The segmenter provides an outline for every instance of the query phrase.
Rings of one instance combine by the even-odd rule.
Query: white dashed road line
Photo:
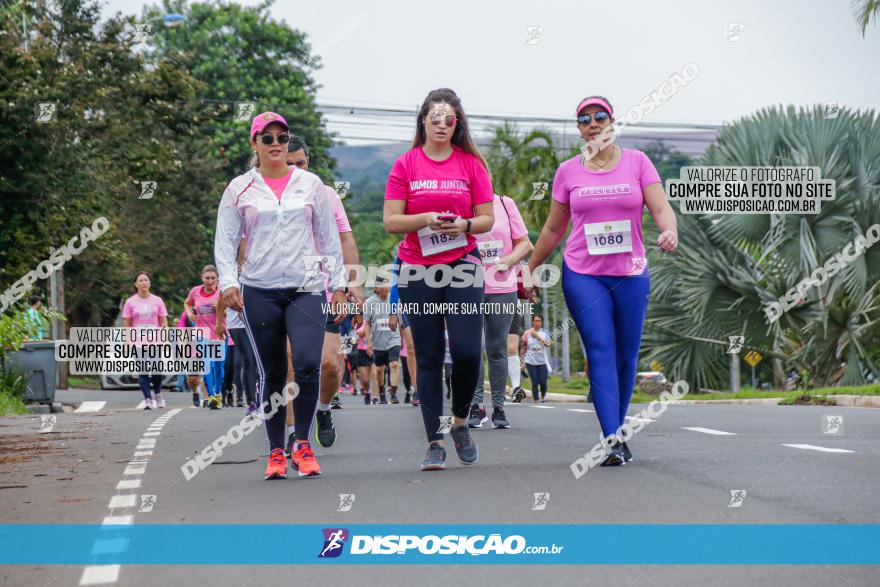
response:
[[[105,401],[83,401],[78,408],[74,409],[74,413],[80,413],[97,412],[103,409],[107,402]]]
[[[734,433],[728,432],[706,428],[698,427],[682,427],[682,429],[713,435],[717,435],[721,436],[728,435],[737,435]]]
[[[595,413],[595,411],[593,410],[585,409],[573,408],[569,408],[565,410],[572,412],[585,413]]]
[[[855,451],[844,449],[833,448],[823,447],[807,444],[782,444],[782,446],[806,450],[810,450],[829,453],[854,453]]]
[[[173,409],[158,417],[139,440],[133,460],[129,461],[123,473],[123,479],[119,481],[116,487],[117,491],[135,490],[141,487],[140,476],[144,474],[157,442],[157,439],[166,423],[182,409]],[[108,507],[110,514],[103,519],[102,525],[133,525],[134,515],[137,511],[138,494],[132,493],[121,493],[111,497]],[[99,585],[117,583],[119,576],[121,565],[91,565],[84,568],[79,585]],[[122,552],[129,546],[125,540],[97,540],[93,547],[93,554],[104,554]]]

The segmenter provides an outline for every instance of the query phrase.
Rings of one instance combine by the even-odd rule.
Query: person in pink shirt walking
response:
[[[490,232],[476,236],[485,273],[485,300],[489,309],[484,315],[484,337],[486,353],[489,364],[489,379],[493,409],[491,420],[493,429],[505,429],[510,427],[504,408],[507,377],[511,359],[518,365],[518,357],[507,358],[507,337],[516,312],[518,301],[517,291],[518,265],[533,249],[525,224],[514,200],[504,196],[494,195],[493,202],[494,224]],[[471,407],[468,426],[472,428],[480,428],[488,419],[486,409],[482,406],[484,397],[483,384],[484,368],[480,361],[480,374]]]
[[[150,292],[151,282],[147,272],[138,272],[135,281],[136,294],[131,296],[125,301],[122,314],[125,327],[131,328],[148,327],[154,328],[159,327],[166,328],[168,324],[168,313],[163,300]],[[139,387],[144,397],[144,409],[164,408],[166,403],[161,394],[162,374],[142,374],[138,376]],[[153,388],[152,397],[150,388],[151,383]]]
[[[203,269],[201,275],[203,285],[192,287],[183,305],[189,318],[195,323],[195,327],[202,330],[204,338],[210,340],[220,340],[216,332],[217,314],[217,307],[220,297],[220,291],[217,285],[217,271],[214,265],[206,265]],[[221,395],[221,390],[223,375],[223,360],[210,362],[210,370],[207,376],[194,375],[190,377],[190,385],[193,390],[194,398],[200,385],[207,389],[207,397],[203,406],[212,409],[218,409],[222,406]]]
[[[434,304],[455,304],[478,305],[484,301],[480,258],[474,235],[491,231],[493,223],[493,191],[487,165],[474,143],[460,98],[449,88],[430,91],[418,112],[412,149],[401,155],[393,165],[387,181],[383,218],[388,233],[406,235],[398,250],[401,263],[398,287],[401,303],[425,307],[426,311],[408,314],[416,354],[419,400],[429,447],[421,470],[444,469],[446,453],[439,422],[443,412],[442,370],[444,349],[444,324],[448,328],[453,366],[452,389],[453,426],[450,432],[460,463],[470,465],[478,460],[478,450],[466,427],[469,409],[478,378],[481,347],[482,318],[452,311],[432,312],[427,309]],[[438,287],[427,279],[428,271],[451,270],[469,275],[472,279],[469,285],[451,283]],[[419,278],[417,265],[426,271]]]
[[[678,246],[677,222],[655,167],[643,152],[633,149],[622,149],[613,143],[614,112],[608,100],[600,96],[592,96],[580,101],[576,110],[578,128],[591,153],[576,156],[560,164],[554,179],[550,212],[529,263],[531,273],[549,257],[565,235],[569,222],[572,227],[564,248],[562,282],[566,303],[582,339],[589,360],[591,393],[607,450],[603,466],[618,466],[632,460],[632,454],[626,442],[617,435],[624,423],[635,381],[640,342],[649,298],[650,280],[642,231],[642,218],[646,206],[660,231],[657,243],[661,252],[673,252]]]

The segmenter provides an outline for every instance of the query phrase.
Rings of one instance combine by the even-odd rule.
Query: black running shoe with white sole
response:
[[[332,399],[330,403],[331,409],[341,409],[343,408],[339,394]]]
[[[621,448],[625,463],[626,462],[632,462],[633,458],[632,454],[626,442],[621,443]]]
[[[607,449],[607,456],[600,464],[600,466],[619,466],[625,464],[624,454],[620,442],[616,442]]]
[[[518,386],[514,388],[512,395],[513,395],[513,403],[520,403],[525,399],[526,395],[525,391],[520,387]]]
[[[471,406],[469,415],[468,424],[468,428],[482,428],[483,418],[483,413],[479,405],[475,403]]]
[[[455,448],[458,459],[464,465],[471,465],[477,462],[478,458],[478,451],[477,447],[470,436],[468,426],[464,425],[453,426],[450,432]]]
[[[330,447],[335,443],[336,437],[336,433],[331,413],[328,409],[327,411],[317,410],[316,415],[316,437],[319,445],[326,448]]]
[[[421,464],[421,471],[440,470],[445,469],[445,464],[446,452],[443,447],[436,443],[430,443],[425,460]]]
[[[492,427],[495,429],[506,429],[510,427],[510,424],[506,417],[503,407],[499,406],[495,406],[493,411],[492,420]]]

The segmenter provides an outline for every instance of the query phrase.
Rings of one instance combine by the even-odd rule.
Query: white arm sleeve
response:
[[[346,276],[339,233],[333,211],[333,203],[324,190],[319,189],[315,195],[316,208],[313,218],[313,224],[312,229],[317,253],[326,257],[325,269],[329,278],[328,287],[331,292],[344,288],[346,284]]]
[[[237,253],[241,237],[242,218],[235,204],[235,193],[230,184],[223,195],[218,210],[214,249],[215,262],[218,272],[218,280],[221,293],[231,287],[240,287],[237,268]]]

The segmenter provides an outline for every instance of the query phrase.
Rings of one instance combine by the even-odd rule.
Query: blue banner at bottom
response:
[[[378,564],[564,564],[568,565],[619,564],[779,565],[784,564],[836,565],[880,565],[880,525],[430,525],[216,525],[48,525],[0,524],[0,565],[57,565],[130,564],[207,565]],[[234,544],[236,548],[199,548],[209,544]]]

